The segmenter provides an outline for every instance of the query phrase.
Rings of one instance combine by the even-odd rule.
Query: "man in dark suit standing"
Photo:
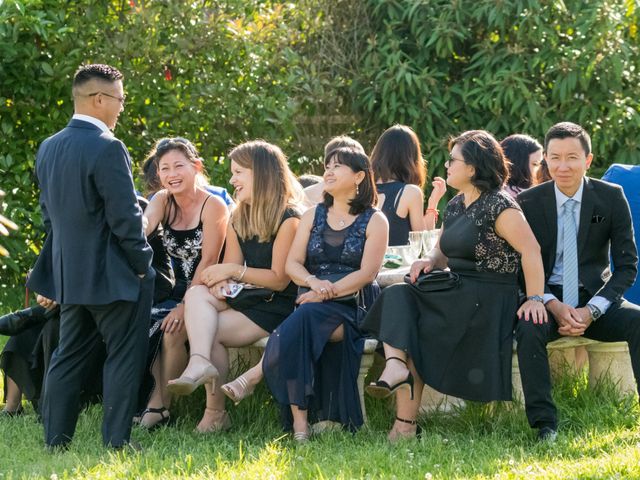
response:
[[[552,126],[545,136],[545,156],[552,180],[523,192],[517,198],[540,244],[545,272],[545,295],[543,300],[550,315],[548,323],[537,324],[519,318],[516,329],[518,357],[529,424],[538,430],[538,440],[555,440],[557,429],[557,412],[551,396],[551,385],[546,343],[562,336],[582,336],[604,342],[628,341],[636,383],[640,374],[640,308],[622,298],[623,294],[635,281],[637,270],[637,253],[628,204],[619,186],[584,176],[593,159],[590,137],[581,126],[566,121]],[[613,273],[609,267],[610,254],[613,264]]]
[[[152,252],[144,237],[141,212],[136,199],[131,171],[131,162],[125,145],[111,133],[124,106],[122,75],[118,70],[107,65],[86,65],[79,68],[73,80],[74,115],[67,127],[44,141],[37,154],[36,171],[41,190],[40,203],[48,237],[28,282],[31,289],[61,306],[60,343],[52,358],[45,385],[42,413],[45,432],[45,442],[48,447],[64,447],[71,441],[78,418],[79,391],[86,372],[85,366],[96,337],[104,340],[107,352],[103,373],[103,398],[104,414],[102,432],[105,445],[118,448],[128,444],[137,395],[145,360],[147,340],[146,335],[153,291],[154,272],[151,268]]]

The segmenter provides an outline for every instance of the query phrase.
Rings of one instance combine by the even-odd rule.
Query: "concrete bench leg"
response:
[[[374,356],[373,352],[369,353],[365,352],[362,356],[360,366],[358,378],[357,382],[363,419],[365,425],[368,421],[366,411],[364,396],[364,387],[365,379],[371,366],[373,365],[374,361]]]
[[[589,359],[589,385],[593,386],[605,376],[608,376],[617,386],[621,394],[633,394],[637,391],[633,371],[631,365],[628,346],[626,342],[613,342],[609,343],[595,343],[586,346]]]

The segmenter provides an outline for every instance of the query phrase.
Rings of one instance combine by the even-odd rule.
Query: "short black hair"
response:
[[[74,74],[73,86],[74,88],[82,85],[91,80],[96,79],[102,80],[106,82],[115,82],[123,79],[123,75],[117,68],[104,64],[90,64],[88,65],[81,65]]]
[[[583,127],[577,124],[570,122],[561,122],[552,126],[545,135],[544,146],[545,153],[547,152],[548,146],[551,140],[555,139],[576,138],[579,140],[587,156],[591,153],[591,139],[589,135]]]
[[[302,174],[304,175],[300,175],[297,179],[301,186],[304,188],[320,183],[323,181],[323,177],[313,174]]]
[[[500,142],[504,155],[510,163],[510,176],[508,184],[514,187],[521,188],[528,188],[532,186],[535,180],[531,173],[529,158],[532,153],[542,150],[542,146],[535,138],[522,134],[514,134],[507,137]]]
[[[489,132],[482,130],[473,130],[465,132],[449,141],[449,151],[451,151],[456,144],[460,146],[463,158],[466,164],[473,166],[475,169],[475,174],[470,180],[475,187],[482,192],[486,191],[495,190],[503,187],[509,176],[508,163],[504,155],[502,148],[496,139]]]
[[[349,203],[350,208],[348,213],[355,215],[362,213],[368,208],[377,204],[377,192],[374,181],[371,165],[369,159],[366,154],[356,148],[342,147],[330,151],[325,158],[324,165],[328,165],[330,161],[334,159],[337,163],[347,166],[355,173],[362,171],[366,174],[363,180],[358,186],[358,193]],[[324,204],[328,207],[333,206],[333,197],[325,191],[324,194]]]

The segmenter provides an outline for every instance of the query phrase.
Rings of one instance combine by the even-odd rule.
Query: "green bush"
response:
[[[121,69],[125,75],[127,105],[115,134],[126,143],[137,166],[158,138],[170,135],[181,135],[193,140],[202,153],[213,183],[226,186],[229,171],[223,157],[232,145],[257,137],[279,144],[298,155],[294,133],[297,117],[304,114],[304,108],[290,93],[305,91],[304,77],[290,74],[289,63],[300,63],[294,49],[306,41],[301,34],[302,12],[293,4],[254,0],[202,1],[197,2],[147,1],[58,2],[54,0],[0,1],[0,130],[0,172],[6,196],[6,212],[22,229],[5,242],[11,255],[0,268],[0,308],[16,295],[27,268],[33,263],[42,239],[36,187],[33,178],[35,153],[42,140],[65,126],[73,111],[70,89],[73,73],[80,63],[110,63]],[[311,157],[318,152],[304,152]],[[305,166],[296,163],[298,171]]]
[[[601,173],[611,162],[640,163],[640,109],[640,45],[638,31],[640,12],[634,0],[584,2],[580,0],[551,1],[437,0],[366,0],[370,13],[370,33],[367,50],[352,91],[359,108],[380,130],[396,122],[409,124],[418,132],[431,165],[430,173],[443,173],[446,156],[443,140],[464,130],[485,128],[500,138],[516,132],[528,133],[540,139],[553,123],[567,119],[581,124],[593,135],[595,174]]]

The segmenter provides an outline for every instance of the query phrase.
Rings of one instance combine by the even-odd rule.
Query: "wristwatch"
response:
[[[602,312],[596,305],[589,303],[586,306],[590,312],[591,316],[591,320],[594,322],[598,320],[602,315]]]
[[[539,295],[533,295],[531,296],[527,296],[526,299],[532,301],[541,302],[539,303],[544,303],[544,298]]]

